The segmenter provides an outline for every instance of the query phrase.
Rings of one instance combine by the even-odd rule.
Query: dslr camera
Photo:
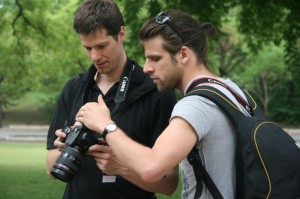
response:
[[[66,145],[58,159],[56,161],[51,171],[51,174],[61,181],[65,182],[69,182],[72,178],[77,172],[85,156],[85,152],[87,151],[89,147],[95,144],[102,144],[98,140],[93,134],[93,132],[88,129],[80,123],[75,125],[74,127],[66,126],[61,130],[67,135],[65,139],[61,139],[62,142],[65,142]]]

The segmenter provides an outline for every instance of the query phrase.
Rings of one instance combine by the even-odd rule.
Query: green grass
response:
[[[48,177],[46,173],[46,165],[45,161],[46,153],[45,144],[6,143],[1,142],[0,145],[0,199],[58,199],[62,198],[63,191],[66,184],[57,180],[53,180]],[[180,199],[180,183],[177,191],[170,197],[158,194],[159,199]]]
[[[0,146],[1,155],[0,156],[0,199],[57,199],[61,198],[65,184],[59,181],[52,180],[47,176],[46,172],[45,163],[46,149],[44,144],[23,144],[1,143]]]
[[[44,144],[7,143],[1,142],[0,145],[0,199],[61,199],[66,184],[58,180],[53,180],[48,177],[46,173],[46,162],[45,158],[47,152]],[[33,92],[27,93],[21,98],[15,102],[15,105],[5,110],[5,116],[4,125],[15,124],[48,124],[45,115],[39,110],[42,105],[42,100],[49,94]],[[181,184],[179,184],[176,192],[170,197],[160,194],[158,194],[158,199],[180,199]]]

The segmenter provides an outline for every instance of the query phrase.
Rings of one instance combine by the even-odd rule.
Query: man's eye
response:
[[[151,59],[156,62],[160,60],[160,57],[152,57]]]
[[[109,44],[104,44],[106,45],[99,45],[98,44],[97,49],[103,49]]]

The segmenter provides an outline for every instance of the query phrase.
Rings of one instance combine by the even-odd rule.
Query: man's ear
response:
[[[126,30],[124,26],[121,26],[119,34],[119,39],[122,39],[120,40],[125,41],[126,34]]]
[[[182,46],[180,53],[181,51],[181,58],[182,64],[185,64],[189,61],[190,57],[190,51],[188,47],[184,46]]]

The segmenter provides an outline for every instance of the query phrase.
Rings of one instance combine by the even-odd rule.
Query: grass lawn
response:
[[[6,143],[0,142],[0,199],[61,199],[65,185],[66,184],[58,180],[51,180],[46,173],[45,159],[46,153],[45,144]],[[181,184],[179,184],[176,192],[172,196],[168,197],[161,195],[158,196],[159,199],[180,199],[180,190]]]
[[[64,188],[65,184],[56,180],[52,180],[46,175],[45,160],[46,150],[44,144],[22,144],[4,143],[0,143],[0,152],[1,150],[0,159],[0,199],[60,199]]]
[[[0,142],[0,199],[61,199],[66,184],[58,180],[53,180],[48,177],[46,173],[46,164],[45,160],[46,154],[45,144],[10,143]],[[4,125],[15,124],[48,124],[42,112],[38,109],[42,106],[41,101],[44,97],[50,93],[42,93],[30,92],[23,95],[25,96],[16,101],[16,105],[5,110],[6,114],[6,118],[4,121]],[[158,199],[180,199],[181,185],[180,183],[176,192],[170,197],[158,194]]]

